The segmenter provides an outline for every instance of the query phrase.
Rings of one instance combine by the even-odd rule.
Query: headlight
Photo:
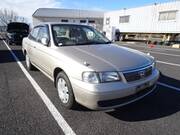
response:
[[[101,72],[103,73],[99,73],[100,81],[103,82],[108,82],[119,81],[120,79],[119,74],[116,72]]]
[[[96,72],[85,72],[82,74],[82,78],[84,82],[93,83],[99,83],[99,80]]]
[[[82,79],[84,82],[93,83],[98,83],[102,82],[100,83],[111,82],[120,81],[121,79],[118,73],[116,72],[98,72],[100,73],[94,72],[84,72],[82,75]]]

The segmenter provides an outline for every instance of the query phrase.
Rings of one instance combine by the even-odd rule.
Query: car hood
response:
[[[123,71],[135,69],[150,65],[153,61],[154,60],[147,55],[143,53],[136,50],[111,44],[105,44],[103,45],[94,45],[74,46],[68,46],[60,47],[58,50],[67,57],[68,57],[79,63],[83,64],[96,71],[115,71],[113,70],[119,71]]]
[[[13,22],[11,23],[9,23],[7,27],[7,32],[14,33],[12,32],[18,33],[16,32],[26,31],[28,34],[29,30],[29,25],[25,23]]]

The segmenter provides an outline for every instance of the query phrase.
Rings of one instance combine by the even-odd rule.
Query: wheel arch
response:
[[[62,68],[58,67],[56,67],[53,72],[54,85],[56,88],[56,79],[57,75],[61,72],[63,72],[67,75]]]
[[[27,52],[24,48],[23,53],[25,56],[27,53]]]

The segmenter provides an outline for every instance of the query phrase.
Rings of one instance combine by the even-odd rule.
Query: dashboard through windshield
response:
[[[53,37],[54,41],[57,46],[61,46],[84,45],[102,44],[106,44],[111,42],[102,34],[93,28],[89,26],[77,25],[65,25],[59,24],[57,25],[52,25],[52,29]]]

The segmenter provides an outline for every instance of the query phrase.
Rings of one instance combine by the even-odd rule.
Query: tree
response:
[[[26,23],[27,21],[24,17],[18,16],[18,15],[15,11],[6,9],[1,9],[0,12],[0,24],[6,26],[7,26],[8,23],[13,22],[22,22]]]
[[[20,16],[18,16],[17,19],[18,22],[28,23],[28,22],[27,18]]]
[[[0,23],[5,26],[7,26],[8,23],[12,22],[17,21],[18,17],[17,13],[12,10],[5,9],[1,9],[0,12]]]

